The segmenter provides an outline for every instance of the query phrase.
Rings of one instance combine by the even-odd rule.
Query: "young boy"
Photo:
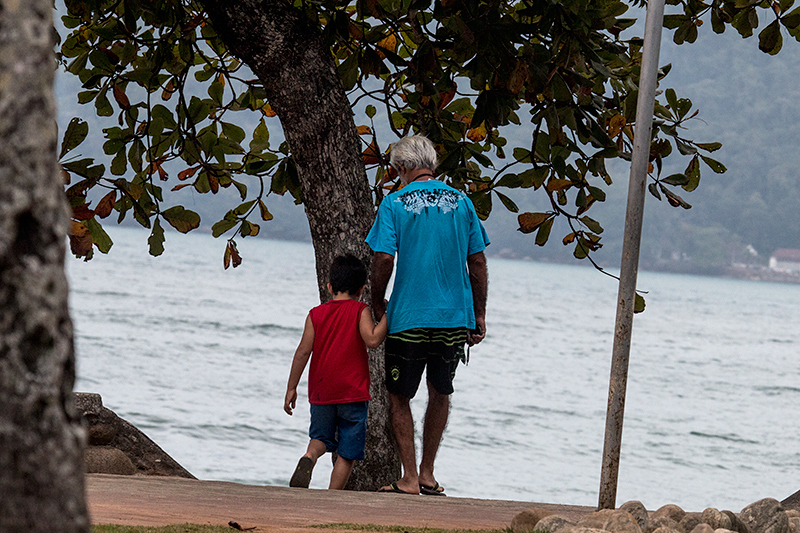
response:
[[[291,416],[297,400],[297,386],[310,357],[308,385],[311,408],[310,439],[306,454],[300,459],[290,482],[290,486],[308,488],[316,460],[327,451],[338,453],[329,484],[329,489],[343,489],[349,479],[355,460],[363,460],[365,443],[370,381],[366,347],[377,348],[387,335],[387,320],[385,316],[375,326],[369,306],[358,301],[363,290],[368,273],[359,259],[350,254],[334,258],[330,271],[330,282],[326,285],[333,299],[312,309],[307,316],[303,334],[293,359],[283,409]]]

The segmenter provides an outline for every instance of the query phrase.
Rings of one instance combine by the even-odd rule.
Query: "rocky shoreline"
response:
[[[768,533],[800,533],[800,511],[796,508],[786,508],[792,506],[797,507],[798,492],[783,502],[771,498],[763,499],[747,506],[737,514],[727,510],[722,511],[712,508],[699,512],[687,512],[673,504],[666,505],[653,512],[648,512],[642,503],[637,501],[627,502],[615,510],[602,510],[583,516],[576,522],[541,508],[534,508],[523,511],[513,518],[511,525],[513,533],[547,532],[552,533]]]

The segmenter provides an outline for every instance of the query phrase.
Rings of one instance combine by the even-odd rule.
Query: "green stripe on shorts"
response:
[[[402,341],[412,343],[416,343],[433,342],[442,343],[447,346],[464,345],[467,341],[467,328],[414,328],[391,334],[387,336]]]

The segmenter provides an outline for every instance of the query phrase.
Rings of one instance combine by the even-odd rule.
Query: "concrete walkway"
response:
[[[225,482],[191,480],[179,478],[128,476],[91,474],[87,476],[87,497],[92,523],[152,526],[189,523],[227,525],[231,520],[245,528],[256,527],[258,532],[308,532],[311,526],[322,524],[349,523],[456,529],[505,529],[516,514],[531,507],[542,507],[572,519],[591,511],[595,508],[525,502],[358,492],[317,490],[243,485]]]

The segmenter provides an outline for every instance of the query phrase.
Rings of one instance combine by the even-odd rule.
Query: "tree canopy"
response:
[[[538,245],[547,243],[555,217],[566,217],[570,230],[561,241],[574,247],[574,257],[585,258],[601,246],[602,223],[587,216],[594,202],[603,201],[612,179],[606,169],[606,160],[631,157],[642,40],[623,36],[636,20],[624,17],[629,7],[619,0],[511,1],[362,0],[358,1],[295,1],[290,7],[324,43],[347,95],[362,142],[361,150],[375,202],[398,183],[385,154],[394,137],[419,131],[435,141],[440,157],[439,171],[449,184],[468,193],[481,217],[487,217],[498,199],[506,210],[519,211],[511,196],[526,188],[550,199],[547,211],[519,213],[519,231],[533,234]],[[163,186],[214,194],[233,185],[242,200],[212,225],[214,236],[227,235],[224,266],[241,262],[235,239],[259,234],[260,225],[272,217],[264,201],[269,194],[291,194],[297,202],[305,201],[292,144],[271,142],[270,133],[280,126],[264,84],[214,27],[205,2],[183,0],[170,2],[67,0],[60,60],[64,68],[82,81],[79,102],[93,105],[95,114],[117,120],[103,131],[107,161],[72,155],[88,134],[88,123],[75,117],[64,133],[61,154],[73,215],[71,243],[74,255],[90,258],[94,247],[106,253],[112,244],[101,223],[115,211],[119,222],[129,215],[150,231],[150,254],[163,252],[164,234],[162,219],[182,233],[199,227],[200,216],[182,206],[177,194],[165,198]],[[650,193],[674,206],[691,207],[677,191],[697,188],[703,164],[715,172],[725,172],[725,166],[708,156],[721,144],[687,139],[684,125],[697,114],[690,101],[668,88],[658,98],[651,150]],[[675,151],[689,159],[683,171],[662,176],[663,160]],[[696,3],[689,2],[685,14],[668,17],[668,25],[689,20],[697,27]],[[310,99],[305,113],[326,113]]]

